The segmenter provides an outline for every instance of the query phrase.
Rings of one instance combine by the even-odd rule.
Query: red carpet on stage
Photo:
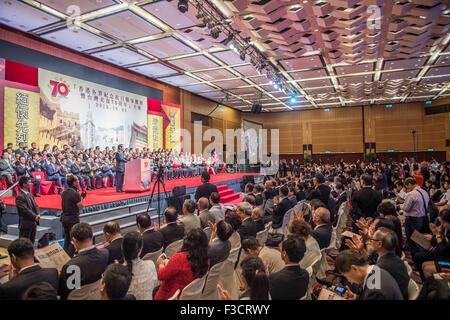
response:
[[[87,196],[84,201],[84,206],[88,206],[140,197],[150,195],[151,191],[139,193],[116,193],[115,188],[102,188],[97,190],[89,191]],[[56,194],[57,195],[48,195],[35,198],[38,206],[41,208],[56,210],[61,210],[61,196]],[[165,184],[167,192],[170,192],[175,186],[186,185],[186,188],[192,188],[201,185],[201,177],[194,177],[192,178],[188,178],[176,180],[168,180]],[[235,203],[240,201],[240,196],[226,186],[222,186],[218,188],[221,195],[221,203]],[[253,175],[246,173],[220,173],[211,177],[211,183],[221,183],[242,178],[245,175]],[[3,200],[6,205],[15,206],[15,197],[4,197]]]

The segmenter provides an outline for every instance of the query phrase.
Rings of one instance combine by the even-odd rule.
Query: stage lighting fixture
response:
[[[235,48],[233,43],[232,42],[229,44],[229,48],[232,50],[236,49]]]
[[[295,97],[291,97],[290,101],[292,102],[290,103],[296,103],[296,98]]]
[[[183,13],[187,12],[188,11],[189,1],[187,0],[179,0],[178,3],[178,10]]]
[[[218,28],[212,28],[210,32],[210,34],[213,39],[217,39],[219,37],[220,33],[220,29]]]
[[[274,87],[277,91],[279,88],[278,84],[276,83],[275,82]]]
[[[246,55],[245,51],[243,51],[245,50],[241,51],[240,55],[240,59],[243,61],[245,61]]]

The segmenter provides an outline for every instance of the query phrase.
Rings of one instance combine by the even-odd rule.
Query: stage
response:
[[[143,198],[147,198],[151,195],[151,191],[136,193],[117,193],[114,188],[100,188],[100,189],[89,191],[83,202],[85,207],[84,212],[89,212],[114,207],[118,205],[109,205],[107,204],[132,203],[134,199],[138,199],[143,202]],[[35,198],[37,204],[39,208],[50,211],[57,211],[61,210],[61,196],[56,194],[57,195],[48,195]],[[219,173],[219,174],[211,176],[211,183],[218,185],[228,185],[230,181],[235,183],[240,182],[245,175],[256,175],[253,173]],[[195,188],[202,184],[199,176],[196,177],[173,180],[168,180],[165,182],[166,190],[169,194],[175,186],[185,185],[189,195],[189,189]],[[5,204],[12,207],[15,206],[15,197],[10,196],[2,198]],[[234,203],[237,197],[224,198],[225,203]],[[229,190],[233,189],[232,185],[229,185],[230,189]],[[242,190],[233,190],[236,192],[240,192]],[[153,188],[153,182],[151,186]]]

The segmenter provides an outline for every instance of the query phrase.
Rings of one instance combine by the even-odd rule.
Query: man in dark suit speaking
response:
[[[116,172],[116,192],[123,192],[123,188],[125,171],[125,164],[127,160],[124,154],[124,147],[121,143],[118,147],[118,150],[115,156],[116,162],[116,168],[115,166]]]
[[[34,244],[36,233],[37,225],[40,219],[40,212],[38,206],[37,206],[33,196],[30,192],[30,190],[32,183],[30,178],[26,176],[22,176],[19,180],[19,185],[21,190],[19,194],[16,198],[16,205],[18,213],[19,219],[19,237],[27,238]]]
[[[201,176],[201,180],[203,184],[198,187],[195,194],[195,199],[197,202],[200,198],[204,197],[208,199],[210,198],[211,193],[216,192],[218,192],[217,186],[213,184],[209,183],[210,179],[210,174],[206,171],[204,171]]]

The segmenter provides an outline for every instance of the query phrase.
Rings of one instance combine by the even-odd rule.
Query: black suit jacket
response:
[[[268,189],[267,189],[263,192],[265,200],[266,199],[273,199],[277,194],[276,190],[274,188],[270,188]]]
[[[237,230],[241,238],[241,242],[242,241],[246,238],[251,237],[256,237],[257,229],[256,224],[252,218],[250,217],[243,221],[239,229]]]
[[[0,286],[0,300],[22,300],[24,294],[29,287],[33,285],[38,283],[45,282],[49,283],[57,292],[58,288],[58,273],[56,269],[52,268],[41,268],[38,264],[26,269],[19,273],[16,277],[4,284]]]
[[[145,254],[157,251],[163,247],[164,245],[164,239],[163,235],[160,231],[148,230],[142,234],[143,242],[143,247],[141,253],[141,258],[145,256]]]
[[[368,288],[369,282],[368,280],[364,287],[362,292],[359,297],[360,300],[403,300],[402,294],[395,279],[384,269],[378,268],[379,271],[379,285],[378,289],[376,288]],[[375,265],[374,268],[377,268]]]
[[[212,192],[218,192],[217,186],[213,184],[209,183],[204,183],[197,188],[195,195],[195,198],[196,202],[199,198],[204,197],[206,197],[208,200]]]
[[[378,258],[377,264],[380,268],[386,270],[394,278],[398,285],[404,299],[408,299],[408,285],[410,280],[404,261],[393,252],[390,252]]]
[[[183,224],[172,223],[168,224],[159,230],[163,237],[164,241],[164,249],[171,243],[175,241],[180,240],[184,238],[184,234],[185,232]]]
[[[272,228],[277,229],[275,228],[279,228],[282,226],[283,218],[286,212],[293,207],[291,202],[287,197],[283,199],[282,199],[279,204],[274,207],[272,215]]]
[[[115,259],[119,261],[119,263],[123,263],[124,261],[122,248],[123,236],[112,241],[108,247],[105,248],[108,250],[109,254],[108,264],[114,263]]]
[[[34,198],[31,193],[25,194],[22,190],[16,198],[16,205],[19,217],[19,229],[30,229],[35,228],[37,224],[35,218],[40,212],[40,211],[35,202]]]
[[[341,205],[347,201],[347,195],[345,192],[341,195],[340,195],[336,203],[336,213],[337,213]]]
[[[298,300],[305,295],[308,287],[309,281],[309,273],[298,265],[294,266],[287,266],[278,272],[269,275],[270,290],[270,294],[273,300]]]
[[[108,250],[104,249],[98,249],[94,247],[88,250],[83,251],[75,256],[63,266],[60,276],[59,293],[61,299],[66,299],[72,290],[67,287],[68,278],[74,274],[67,271],[67,268],[72,265],[80,267],[81,282],[81,286],[95,282],[99,280],[107,267],[108,266],[109,256]]]
[[[377,206],[381,203],[382,199],[382,194],[368,187],[365,187],[357,191],[352,194],[351,204],[352,208],[351,207],[352,216],[353,214],[357,220],[361,217],[375,217],[378,215],[376,209],[377,211]]]
[[[312,236],[315,238],[319,245],[320,249],[327,248],[330,244],[332,232],[332,228],[331,224],[326,224],[328,225],[321,225],[316,228],[312,231]]]
[[[265,224],[263,219],[258,219],[260,220],[254,220],[256,227],[256,231],[259,232],[264,230],[265,228]]]
[[[331,189],[329,186],[324,184],[320,184],[316,189],[320,192],[320,200],[324,203],[327,208],[329,208],[329,201]]]

